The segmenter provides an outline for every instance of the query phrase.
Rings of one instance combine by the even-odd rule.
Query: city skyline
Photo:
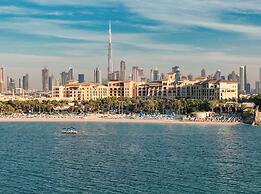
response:
[[[0,64],[7,70],[7,74],[17,79],[27,72],[30,76],[30,87],[40,89],[41,85],[39,78],[41,74],[39,70],[46,66],[53,74],[58,75],[61,71],[69,68],[71,63],[76,71],[75,75],[82,73],[86,75],[88,81],[93,80],[93,66],[99,66],[102,72],[107,72],[108,21],[112,20],[113,30],[113,65],[118,68],[121,60],[126,62],[127,76],[133,66],[144,67],[147,78],[150,69],[157,67],[160,72],[168,72],[172,66],[179,65],[185,75],[196,72],[198,76],[202,68],[207,69],[207,73],[213,74],[219,69],[226,75],[234,70],[239,74],[239,67],[246,65],[249,80],[253,89],[255,81],[260,79],[258,72],[261,62],[261,57],[259,56],[261,27],[259,22],[261,9],[257,1],[251,0],[247,2],[238,0],[231,3],[219,0],[212,2],[189,0],[183,3],[164,0],[161,4],[161,10],[157,10],[158,4],[153,2],[143,1],[141,5],[136,1],[106,1],[88,2],[79,0],[74,3],[62,0],[56,2],[43,0],[22,0],[18,2],[11,2],[5,1],[0,4],[0,15],[1,19],[0,24],[0,43],[5,46],[0,49]],[[103,74],[104,79],[107,76]]]

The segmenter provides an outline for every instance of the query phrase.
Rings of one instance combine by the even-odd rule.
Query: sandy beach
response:
[[[206,122],[198,121],[183,121],[172,119],[174,120],[166,119],[137,119],[117,118],[100,118],[93,116],[89,116],[91,117],[81,118],[31,118],[0,118],[0,122],[4,123],[5,122],[93,122],[114,123],[148,123],[169,124],[190,124],[211,125],[232,125],[241,124],[238,122],[220,122],[204,121]]]

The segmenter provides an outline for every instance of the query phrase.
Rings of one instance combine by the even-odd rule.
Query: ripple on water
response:
[[[261,129],[243,125],[234,126],[166,125],[156,124],[98,123],[7,123],[0,125],[0,193],[84,193],[198,193],[212,192],[217,193],[261,193],[261,176],[260,172],[261,166],[261,153],[257,150],[261,150]],[[74,136],[63,135],[59,130],[72,125],[79,129],[80,133]]]

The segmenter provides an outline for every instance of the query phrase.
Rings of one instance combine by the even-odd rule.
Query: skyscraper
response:
[[[103,83],[102,82],[101,70],[98,68],[97,67],[94,71],[94,82],[99,84]]]
[[[73,73],[73,69],[74,68],[70,67],[68,73],[68,80],[67,81],[73,80],[74,78]]]
[[[241,66],[240,69],[240,74],[239,87],[239,91],[244,93],[245,91],[246,93],[246,87],[247,83],[246,76],[246,66]]]
[[[24,75],[22,79],[23,87],[22,87],[24,90],[28,90],[29,88],[29,75],[27,74],[25,75]]]
[[[177,82],[181,80],[181,74],[179,66],[175,66],[173,67],[172,68],[172,72],[176,74],[175,78],[176,76],[176,79],[175,81]]]
[[[74,79],[73,72],[73,68],[70,67],[68,72],[65,72],[65,71],[61,73],[61,85],[65,85],[67,82]]]
[[[247,68],[248,67],[244,66],[244,70],[245,84],[245,88],[246,90],[249,89],[248,85],[247,72]]]
[[[84,74],[78,74],[78,82],[81,83],[85,82]]]
[[[255,83],[255,92],[258,93],[260,92],[260,83],[261,82],[257,81]]]
[[[206,70],[203,68],[201,71],[201,77],[204,77],[205,79],[206,75]]]
[[[49,90],[48,85],[48,69],[45,67],[46,68],[42,69],[42,91],[47,92],[48,92],[48,88]]]
[[[165,74],[163,73],[161,73],[160,78],[160,80],[162,80],[166,78]]]
[[[144,70],[143,68],[138,68],[138,81],[145,81]]]
[[[214,78],[216,80],[221,80],[221,70],[217,70],[215,73]]]
[[[251,93],[251,85],[252,84],[248,83],[246,85],[246,93],[249,94]]]
[[[10,77],[7,77],[7,91],[9,91],[13,92],[15,89],[16,88],[15,83],[15,79]]]
[[[48,85],[49,91],[52,91],[52,89],[54,85],[54,77],[52,74],[50,77],[49,75],[48,81]]]
[[[261,85],[261,68],[259,69],[259,84]],[[261,88],[260,88],[261,89]],[[260,90],[261,91],[261,90]]]
[[[20,77],[19,80],[18,87],[21,88],[22,88],[22,81]]]
[[[160,76],[159,75],[159,71],[156,67],[153,71],[153,81],[159,81]]]
[[[120,78],[120,71],[114,71],[112,75],[111,80],[118,80],[119,82]]]
[[[188,80],[192,81],[193,79],[193,75],[191,74],[188,75]]]
[[[237,77],[238,75],[234,72],[236,71],[231,71],[233,72],[228,75],[228,80],[233,81],[237,81]]]
[[[112,37],[111,26],[111,22],[109,22],[109,36],[108,51],[108,81],[111,80],[113,72],[114,72],[113,68],[112,53]]]
[[[121,61],[120,64],[120,81],[124,81],[125,80],[126,66],[125,61]]]
[[[131,80],[134,81],[139,82],[145,79],[144,72],[143,68],[139,68],[138,66],[133,66],[132,69],[132,74],[131,72],[132,78]]]
[[[61,73],[61,85],[65,85],[67,83],[68,79],[68,73],[64,71],[64,72]]]
[[[0,93],[3,93],[5,89],[5,82],[4,69],[2,66],[0,69]]]
[[[139,67],[137,66],[133,66],[132,69],[132,81],[138,81],[139,77],[139,75],[138,71]]]

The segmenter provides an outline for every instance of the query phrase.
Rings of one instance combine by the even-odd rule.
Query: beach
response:
[[[176,119],[158,118],[143,119],[141,118],[116,118],[118,117],[113,118],[99,117],[95,115],[90,115],[92,116],[82,117],[19,117],[2,117],[0,118],[0,122],[91,122],[112,123],[148,123],[169,124],[191,124],[212,125],[233,125],[240,124],[240,122],[228,122],[208,121],[194,121],[184,120],[184,121]]]

